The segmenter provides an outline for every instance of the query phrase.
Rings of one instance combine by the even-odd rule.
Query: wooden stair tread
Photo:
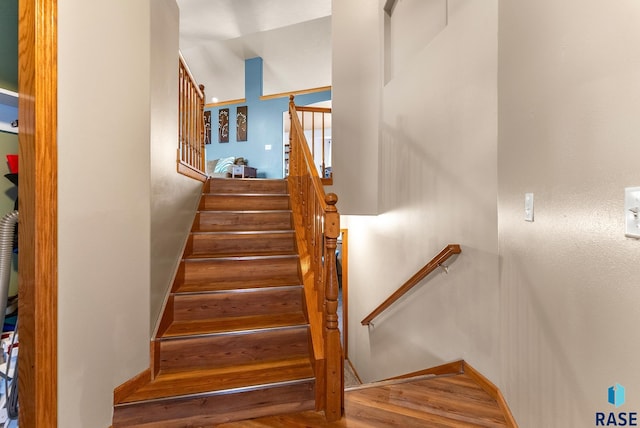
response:
[[[175,291],[175,293],[184,293],[201,292],[214,291],[241,290],[255,288],[282,287],[285,286],[297,286],[301,285],[300,278],[291,276],[291,278],[265,279],[255,279],[232,281],[226,281],[202,283],[185,283],[180,285]]]
[[[204,189],[205,193],[209,192],[226,193],[248,192],[246,191],[267,193],[274,192],[286,192],[289,184],[283,179],[244,179],[240,178],[231,180],[227,179],[210,179]]]
[[[162,337],[173,337],[212,333],[233,332],[249,330],[307,324],[304,314],[300,312],[288,313],[221,318],[203,321],[199,320],[173,322],[162,335]]]
[[[264,256],[295,256],[298,254],[294,251],[288,252],[284,252],[280,250],[272,251],[252,251],[249,250],[241,252],[239,251],[232,253],[218,253],[214,254],[204,253],[190,254],[185,256],[184,259],[185,261],[190,260],[200,260],[223,259],[227,259],[233,254],[234,257],[254,258]]]
[[[183,396],[193,394],[202,394],[220,392],[241,388],[272,384],[276,383],[305,380],[313,377],[313,372],[311,364],[308,358],[290,358],[280,360],[233,366],[195,370],[162,371],[149,383],[139,388],[133,393],[122,400],[121,404]]]
[[[289,197],[289,193],[279,192],[270,193],[256,192],[236,193],[218,192],[207,192],[201,194],[204,196],[220,196],[226,198],[246,197],[249,196],[264,197],[268,198],[269,197]]]
[[[288,208],[289,209],[271,210],[256,209],[254,210],[226,210],[222,209],[218,210],[207,210],[197,209],[196,214],[206,213],[229,214],[273,214],[286,213],[291,214],[293,213],[292,209]]]
[[[198,211],[195,217],[192,232],[208,231],[239,231],[251,229],[256,231],[261,230],[273,230],[292,229],[292,210],[248,210],[234,211],[226,210],[204,211]]]
[[[279,253],[275,254],[270,254],[248,255],[243,254],[241,255],[227,255],[204,257],[197,258],[196,261],[200,261],[210,259],[216,261],[226,260],[227,261],[250,261],[254,260],[259,261],[263,261],[267,262],[269,258],[270,259],[298,259],[298,253],[286,254]],[[188,261],[190,257],[184,257],[183,260]]]
[[[225,211],[234,210],[232,211],[275,210],[279,211],[290,209],[290,199],[288,193],[203,193],[198,206],[198,211],[216,211],[218,210]]]
[[[227,236],[231,238],[235,236],[251,235],[255,235],[262,236],[260,235],[279,234],[291,234],[295,233],[295,229],[287,228],[289,229],[265,230],[254,230],[246,229],[248,230],[218,231],[204,231],[200,230],[191,232],[192,235],[219,236]]]

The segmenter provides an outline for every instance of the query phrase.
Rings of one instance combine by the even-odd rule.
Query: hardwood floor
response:
[[[261,418],[217,425],[218,428],[229,428],[344,427],[354,428],[375,427],[432,427],[436,428],[453,427],[505,427],[509,425],[496,401],[468,374],[463,373],[453,375],[437,376],[415,380],[407,379],[377,386],[369,386],[345,392],[345,415],[339,422],[327,423],[322,413],[310,411],[286,415]]]

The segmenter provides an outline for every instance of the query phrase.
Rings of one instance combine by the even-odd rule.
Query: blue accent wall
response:
[[[283,113],[288,111],[289,96],[261,101],[263,86],[263,60],[259,57],[245,60],[245,103],[231,104],[205,109],[211,111],[211,139],[212,143],[206,146],[206,154],[207,160],[233,156],[247,158],[249,166],[257,168],[259,177],[268,178],[283,178]],[[236,123],[236,109],[240,106],[248,106],[248,120],[247,141],[237,142]],[[229,143],[218,143],[218,110],[229,108]],[[298,95],[294,98],[296,105],[307,105],[331,99],[331,91],[327,90],[308,94]],[[265,145],[271,145],[271,150],[265,150]]]

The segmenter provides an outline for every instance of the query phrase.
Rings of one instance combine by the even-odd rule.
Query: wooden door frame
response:
[[[344,359],[348,359],[348,229],[340,229],[341,234],[342,246],[342,296],[342,319],[343,349]]]
[[[18,33],[19,127],[19,249],[18,264],[20,359],[18,379],[20,395],[19,425],[31,428],[57,427],[57,322],[58,312],[57,205],[57,0],[20,0]]]

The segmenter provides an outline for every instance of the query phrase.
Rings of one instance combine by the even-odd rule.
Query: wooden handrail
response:
[[[361,321],[361,325],[369,325],[373,319],[379,315],[416,285],[428,275],[444,263],[448,259],[455,254],[461,253],[461,249],[459,244],[450,244],[437,255],[415,274],[373,311]]]
[[[344,362],[338,325],[338,287],[335,252],[340,231],[340,218],[336,206],[338,198],[332,193],[326,195],[316,167],[291,95],[289,107],[291,125],[289,137],[290,141],[290,152],[288,181],[292,204],[293,217],[304,287],[305,302],[310,325],[312,353],[316,378],[316,409],[324,411],[326,419],[331,422],[340,419],[343,413],[344,393]]]
[[[204,114],[204,85],[198,85],[188,67],[181,53],[179,59],[179,112],[178,125],[179,129],[178,144],[177,168],[179,173],[183,174],[202,181],[206,180],[205,165]]]

